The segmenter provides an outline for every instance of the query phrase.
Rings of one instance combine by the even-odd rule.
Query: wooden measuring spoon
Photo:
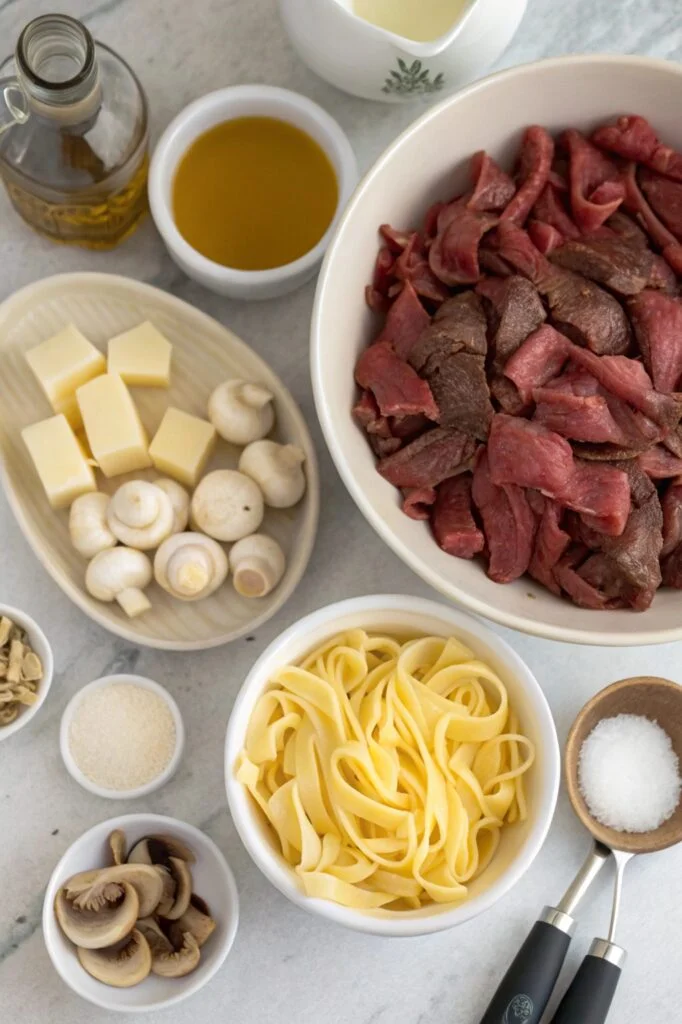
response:
[[[655,677],[633,677],[616,682],[600,692],[581,710],[569,734],[566,747],[564,769],[570,800],[578,817],[597,842],[611,849],[616,863],[616,880],[610,928],[608,939],[595,939],[552,1019],[553,1024],[602,1024],[606,1019],[621,972],[626,951],[613,942],[619,907],[624,867],[632,856],[660,851],[682,841],[682,798],[673,815],[657,829],[644,833],[621,832],[603,825],[592,817],[580,789],[578,775],[580,751],[583,743],[600,720],[623,714],[640,715],[658,723],[668,734],[679,760],[682,765],[682,686],[668,680]]]

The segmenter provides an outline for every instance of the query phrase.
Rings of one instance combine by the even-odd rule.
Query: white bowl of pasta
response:
[[[318,610],[289,627],[262,654],[243,683],[228,724],[225,752],[226,794],[236,829],[255,863],[274,886],[299,907],[356,930],[388,936],[415,936],[454,927],[487,909],[517,883],[540,851],[553,818],[560,780],[560,753],[551,711],[535,677],[508,644],[473,617],[437,602],[400,595],[375,595],[345,600]]]

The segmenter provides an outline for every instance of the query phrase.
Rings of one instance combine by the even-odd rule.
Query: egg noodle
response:
[[[509,708],[507,690],[497,675],[457,639],[428,636],[405,642],[355,629],[331,638],[298,664],[279,668],[252,713],[236,771],[276,833],[283,855],[297,873],[307,894],[358,909],[411,910],[432,902],[449,903],[464,900],[470,882],[487,867],[495,853],[503,826],[526,819],[523,777],[534,759],[534,745],[520,733],[516,716]]]

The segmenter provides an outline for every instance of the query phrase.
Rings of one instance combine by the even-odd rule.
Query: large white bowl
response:
[[[554,132],[570,125],[586,130],[615,115],[634,112],[649,117],[665,141],[682,149],[682,66],[657,60],[623,56],[583,56],[549,60],[504,71],[468,87],[425,114],[392,144],[357,188],[329,248],[319,279],[312,324],[311,365],[317,411],[331,455],[350,493],[369,522],[402,560],[437,590],[475,612],[507,626],[552,639],[606,645],[634,645],[682,639],[682,596],[673,590],[661,590],[648,611],[591,611],[578,608],[525,578],[504,587],[487,579],[481,563],[455,559],[437,548],[427,524],[412,521],[399,510],[399,492],[376,474],[374,456],[351,415],[355,394],[353,363],[378,326],[364,302],[363,289],[370,280],[378,247],[377,226],[386,221],[400,228],[416,225],[431,202],[464,191],[470,155],[484,148],[505,167],[511,167],[524,126],[538,122]]]
[[[238,926],[239,902],[235,880],[223,855],[212,839],[195,827],[174,818],[148,813],[121,816],[101,822],[86,832],[68,848],[53,871],[45,893],[42,917],[43,936],[50,959],[63,981],[79,996],[104,1009],[129,1013],[159,1010],[177,1004],[202,988],[218,971],[232,947]],[[76,873],[111,864],[107,838],[117,828],[125,833],[128,848],[148,834],[168,834],[182,840],[195,854],[196,862],[191,865],[194,891],[206,900],[217,926],[202,950],[199,966],[190,974],[177,980],[151,975],[136,987],[120,989],[108,986],[91,977],[80,965],[75,948],[62,932],[56,920],[53,906],[55,897],[62,884]]]
[[[509,645],[473,617],[437,602],[401,595],[373,595],[335,603],[304,617],[279,636],[258,659],[242,686],[229,720],[225,750],[225,771],[228,802],[235,826],[252,859],[272,884],[298,907],[358,931],[394,937],[422,935],[456,926],[486,910],[515,885],[531,865],[544,842],[553,817],[560,781],[560,755],[554,722],[544,694],[530,670]],[[490,866],[469,888],[470,897],[457,906],[434,905],[417,910],[398,913],[384,910],[364,911],[347,908],[330,901],[308,897],[303,891],[297,875],[279,852],[274,837],[246,789],[235,779],[235,767],[253,708],[278,667],[298,661],[327,638],[351,628],[401,634],[456,635],[497,672],[507,688],[511,705],[519,715],[520,727],[536,746],[536,759],[527,776],[528,821],[503,830],[500,845]]]

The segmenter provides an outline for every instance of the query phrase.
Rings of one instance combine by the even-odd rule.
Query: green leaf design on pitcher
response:
[[[392,69],[385,80],[382,92],[389,95],[404,96],[430,95],[443,89],[445,84],[443,73],[439,73],[432,80],[429,68],[424,68],[421,61],[416,59],[409,65],[401,58],[397,59],[398,70]]]

